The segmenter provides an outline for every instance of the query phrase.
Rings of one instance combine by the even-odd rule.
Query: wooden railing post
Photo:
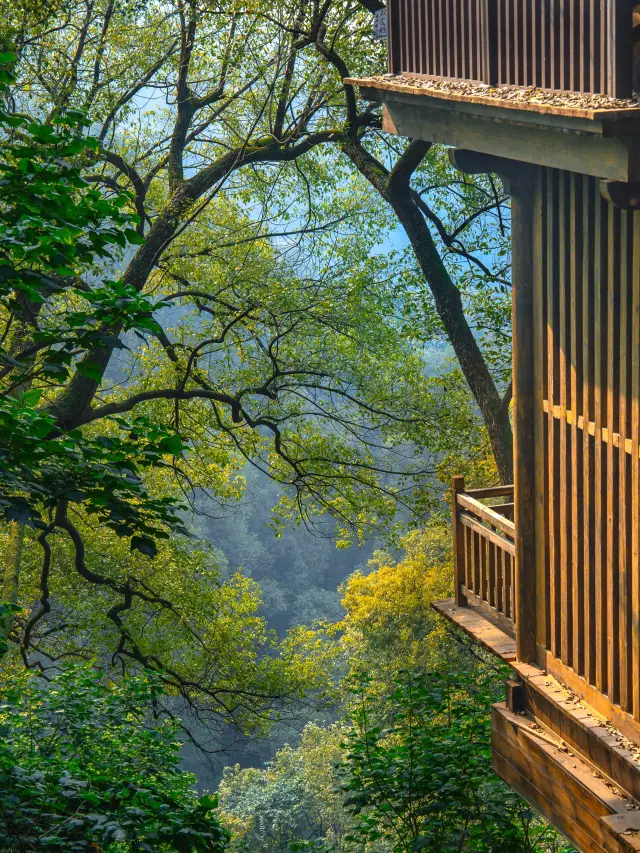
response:
[[[453,476],[451,485],[452,495],[453,546],[455,585],[455,601],[458,606],[466,606],[468,602],[466,596],[462,593],[462,588],[466,581],[464,535],[464,529],[459,519],[458,494],[463,493],[465,489],[465,481],[463,476]]]

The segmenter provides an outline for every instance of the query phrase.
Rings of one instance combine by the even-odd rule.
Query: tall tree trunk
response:
[[[453,282],[444,264],[426,221],[409,186],[411,176],[430,147],[429,143],[414,140],[391,173],[355,140],[342,143],[342,149],[358,169],[393,209],[408,238],[417,261],[433,295],[437,311],[459,362],[462,371],[481,413],[488,433],[500,478],[505,483],[513,483],[513,434],[509,416],[508,397],[504,399],[500,396],[475,337],[465,317],[460,292]]]

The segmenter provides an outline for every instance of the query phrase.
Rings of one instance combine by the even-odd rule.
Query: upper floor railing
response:
[[[633,3],[629,0],[388,0],[389,72],[399,74],[433,76],[503,85],[535,86],[546,89],[608,95],[619,98],[631,97],[633,85],[633,51],[632,47]]]
[[[515,629],[515,527],[513,519],[513,485],[466,491],[463,477],[455,477],[453,481],[453,513],[455,556],[455,586],[456,602],[461,605],[476,604],[488,610],[500,621],[511,629]],[[494,501],[492,506],[482,502],[489,499]]]

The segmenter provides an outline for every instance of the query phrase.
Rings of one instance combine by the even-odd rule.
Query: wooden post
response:
[[[535,202],[534,183],[538,178],[538,169],[520,164],[517,173],[509,176],[508,187],[512,197],[512,286],[514,445],[515,560],[516,568],[515,584],[517,645],[517,656],[520,661],[531,663],[536,662],[536,582],[535,525],[534,356],[534,258]]]
[[[484,42],[483,46],[484,58],[484,82],[494,86],[498,84],[500,75],[499,66],[499,59],[501,48],[499,41],[497,0],[485,0],[484,7],[484,13],[485,17],[484,26]]]
[[[521,662],[536,663],[536,582],[535,515],[534,366],[536,354],[534,350],[534,252],[535,230],[541,226],[536,220],[536,203],[535,182],[540,180],[538,168],[521,162],[460,149],[451,149],[447,155],[455,167],[467,174],[491,172],[499,175],[512,199],[512,288],[514,467],[515,575],[513,591],[515,606],[514,612],[517,638],[517,657]]]
[[[452,479],[451,489],[452,494],[453,551],[454,559],[455,594],[455,601],[457,605],[462,607],[467,606],[467,599],[462,590],[462,586],[466,585],[464,529],[459,520],[457,498],[459,494],[465,492],[465,484],[464,477],[455,475]]]
[[[607,94],[616,98],[631,98],[633,86],[632,4],[626,0],[607,0],[606,4],[608,32],[607,45],[608,49],[607,62]]]
[[[510,678],[505,681],[505,699],[508,710],[515,714],[525,711],[525,696],[522,682],[518,679]]]

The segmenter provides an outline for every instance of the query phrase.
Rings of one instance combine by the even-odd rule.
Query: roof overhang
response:
[[[356,79],[348,78],[343,82],[359,87],[362,98],[383,105],[383,130],[394,134],[452,146],[533,164],[572,171],[616,181],[640,182],[640,107],[617,109],[588,109],[518,101],[431,89],[423,82],[415,86],[374,78]]]

